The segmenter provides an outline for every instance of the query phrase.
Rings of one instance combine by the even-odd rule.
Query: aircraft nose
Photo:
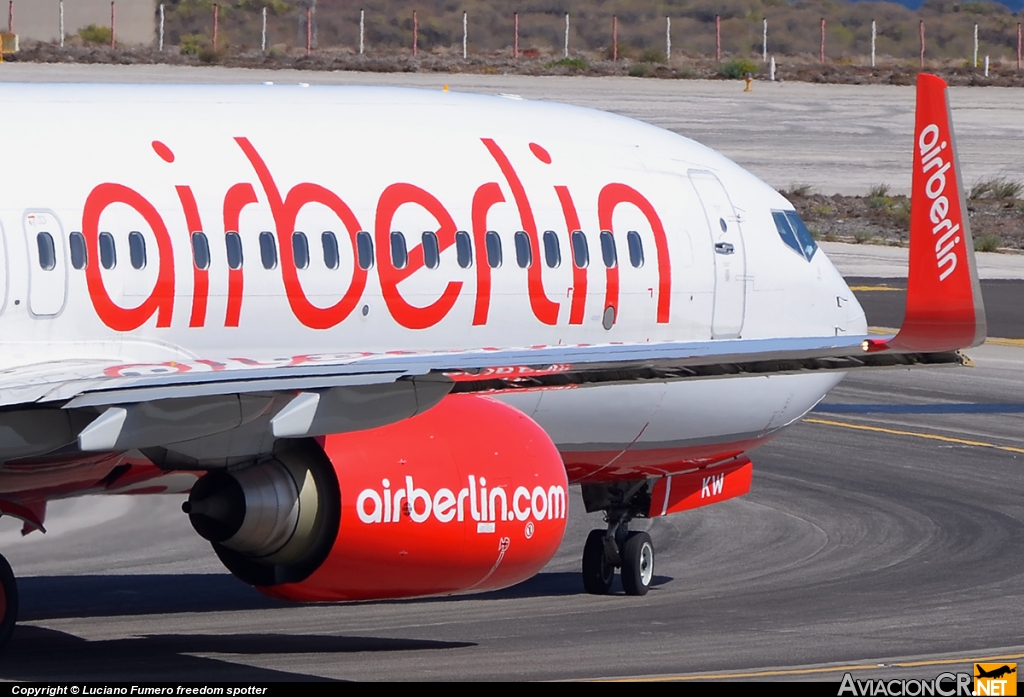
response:
[[[850,286],[826,254],[820,254],[820,260],[822,277],[830,291],[835,297],[837,330],[848,335],[862,335],[867,333],[867,322],[863,308]]]

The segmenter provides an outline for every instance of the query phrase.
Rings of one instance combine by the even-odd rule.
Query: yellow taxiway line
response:
[[[989,448],[1017,453],[1024,453],[1024,448],[998,445],[991,443],[964,439],[919,432],[901,430],[816,418],[804,418],[804,422],[845,428],[883,433],[894,435],[914,437],[968,446]]]

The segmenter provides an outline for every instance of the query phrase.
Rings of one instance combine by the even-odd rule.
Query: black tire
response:
[[[0,648],[7,644],[14,630],[18,614],[18,595],[16,582],[13,571],[5,558],[0,554]]]
[[[641,596],[646,594],[653,579],[654,557],[653,544],[649,533],[637,531],[630,533],[622,547],[621,555],[622,559],[621,577],[624,591],[628,595]]]
[[[587,593],[598,595],[605,595],[609,593],[614,579],[615,566],[606,560],[604,538],[606,534],[605,530],[595,529],[590,532],[584,547],[582,566],[583,585]]]

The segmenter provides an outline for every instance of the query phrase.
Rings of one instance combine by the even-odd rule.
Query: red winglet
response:
[[[921,73],[918,77],[910,226],[910,255],[906,315],[900,331],[889,344],[891,349],[919,352],[949,351],[978,345],[985,340],[987,328],[959,163],[956,151],[945,82],[936,76]]]

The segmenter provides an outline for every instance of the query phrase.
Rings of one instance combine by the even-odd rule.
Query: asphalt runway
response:
[[[1024,279],[982,279],[981,285],[990,337],[1005,338],[1024,337]],[[906,279],[845,277],[865,311],[871,325],[876,327],[897,328],[902,324],[906,299]]]
[[[533,580],[502,592],[445,599],[318,606],[287,605],[269,600],[229,576],[180,512],[180,497],[88,498],[51,504],[46,534],[22,538],[11,520],[0,520],[0,546],[20,577],[23,621],[0,661],[0,680],[244,681],[326,679],[565,679],[629,677],[833,680],[849,668],[859,677],[930,677],[986,657],[1024,658],[1024,396],[1024,345],[1017,303],[1021,282],[983,283],[993,335],[1009,338],[971,351],[976,367],[851,374],[808,418],[756,452],[753,491],[741,499],[650,523],[657,554],[655,587],[644,598],[586,596],[578,575],[583,540],[600,519],[584,515],[577,495],[571,499],[568,534],[555,559]],[[842,182],[841,167],[851,167],[850,187],[909,170],[897,148],[910,130],[909,89],[755,85],[755,95],[775,94],[775,106],[741,107],[729,83],[564,81],[445,76],[385,76],[390,81],[479,81],[479,89],[587,100],[649,111],[651,121],[705,128],[709,145],[731,124],[739,126],[733,156],[773,183],[821,168],[820,187]],[[990,117],[962,118],[961,146],[975,129],[979,167],[1021,166],[1015,150],[998,141],[1017,129],[1023,92],[971,90],[956,108]],[[225,71],[175,71],[4,64],[0,79],[220,80]],[[899,279],[867,273],[851,282],[865,306],[872,325],[897,326],[902,304]],[[822,150],[826,131],[838,125],[842,146]],[[354,79],[347,75],[300,73],[303,81]],[[672,90],[688,90],[702,98],[681,102]],[[772,119],[754,119],[757,109],[774,109]],[[260,78],[263,74],[231,73],[232,80]]]
[[[1024,655],[1024,421],[1024,347],[990,344],[971,351],[976,368],[856,373],[843,382],[810,417],[756,452],[753,492],[741,499],[648,523],[657,551],[655,588],[644,598],[586,596],[578,574],[583,539],[599,521],[571,499],[568,535],[553,561],[535,579],[503,592],[446,599],[295,607],[266,599],[223,572],[211,551],[190,529],[177,497],[99,498],[55,503],[48,518],[49,534],[21,539],[8,520],[0,533],[0,545],[21,577],[23,622],[0,663],[0,680],[45,680],[564,679],[625,677],[837,680],[851,664],[859,677],[932,677],[945,670],[968,670],[974,658]]]

